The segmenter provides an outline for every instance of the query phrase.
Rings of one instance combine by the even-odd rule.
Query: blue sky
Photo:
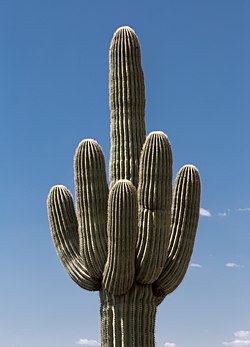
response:
[[[250,257],[249,253],[250,233],[250,162],[249,158],[250,132],[250,67],[249,22],[250,0],[161,0],[148,1],[130,0],[123,1],[69,0],[2,0],[0,4],[0,118],[1,183],[0,216],[0,264],[1,274],[0,297],[0,347],[74,347],[85,345],[97,345],[100,340],[99,327],[99,294],[83,291],[70,280],[58,259],[51,240],[47,218],[46,199],[50,187],[55,184],[65,184],[73,193],[73,157],[76,146],[84,138],[95,138],[102,147],[108,163],[109,150],[108,51],[113,32],[120,26],[128,25],[134,28],[140,40],[146,84],[147,110],[147,131],[162,130],[170,137],[174,155],[174,173],[185,163],[195,164],[199,169],[202,180],[202,211],[192,263],[183,282],[175,292],[165,299],[158,310],[156,329],[157,347],[195,347],[250,346]]]

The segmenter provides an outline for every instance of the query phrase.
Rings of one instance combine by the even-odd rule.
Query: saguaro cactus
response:
[[[78,147],[74,158],[76,209],[70,192],[63,186],[54,186],[49,193],[48,202],[48,212],[53,240],[59,256],[69,275],[79,286],[88,290],[99,290],[101,305],[101,325],[102,347],[154,347],[155,318],[157,305],[180,284],[186,272],[193,249],[199,215],[200,181],[197,169],[191,165],[184,166],[177,175],[172,194],[172,155],[170,143],[163,132],[152,132],[146,139],[145,122],[145,92],[139,42],[133,30],[128,27],[122,27],[115,32],[110,49],[110,99],[111,121],[110,184],[109,189],[106,177],[104,156],[100,147],[94,140],[83,140]]]

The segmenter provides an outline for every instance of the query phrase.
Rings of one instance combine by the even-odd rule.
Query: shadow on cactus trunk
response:
[[[48,212],[52,236],[58,255],[71,278],[81,287],[88,290],[99,290],[101,303],[101,325],[102,347],[114,346],[129,347],[151,347],[155,346],[154,337],[156,308],[168,294],[175,290],[181,282],[187,270],[193,249],[199,216],[200,192],[200,179],[197,169],[191,165],[184,166],[178,173],[172,191],[172,155],[171,146],[166,135],[161,132],[152,132],[146,139],[145,120],[145,95],[144,78],[141,62],[140,46],[135,32],[130,27],[121,27],[114,33],[110,48],[110,105],[111,121],[110,188],[107,183],[104,154],[95,140],[84,140],[78,146],[74,159],[76,206],[75,208],[71,193],[63,186],[52,187],[48,199]]]

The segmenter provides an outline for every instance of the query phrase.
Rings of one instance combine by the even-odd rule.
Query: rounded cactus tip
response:
[[[49,205],[50,201],[51,201],[55,200],[53,199],[59,196],[67,197],[71,197],[71,194],[67,188],[63,185],[59,185],[54,185],[50,190],[48,195],[47,202]]]
[[[64,185],[60,184],[56,185],[54,185],[50,190],[50,192],[55,191],[63,190],[64,191],[68,191],[68,190]]]
[[[87,138],[88,139],[84,139],[81,141],[80,142],[78,146],[78,147],[82,145],[90,143],[95,144],[99,145],[98,144],[97,141],[93,139]]]
[[[134,33],[135,35],[135,31],[129,26],[125,25],[126,26],[122,26],[117,29],[114,34],[115,35],[120,32],[125,31],[130,31]]]
[[[148,135],[148,137],[155,136],[159,136],[167,138],[169,137],[162,131],[151,131]]]
[[[191,164],[187,164],[183,166],[182,169],[186,169],[184,168],[189,169],[193,171],[199,172],[197,167],[195,165]]]
[[[103,152],[102,151],[101,147],[96,140],[90,139],[83,139],[78,145],[76,149],[75,155],[78,156],[76,155],[82,151],[86,151],[88,148],[95,149],[99,152]]]
[[[164,132],[160,131],[151,131],[147,137],[146,142],[148,143],[152,141],[157,141],[159,143],[163,143],[168,144],[169,147],[171,147],[171,144],[168,137]]]
[[[53,195],[54,194],[58,194],[63,193],[65,195],[66,193],[66,195],[70,194],[71,196],[71,194],[67,188],[67,187],[61,184],[62,185],[58,184],[60,185],[56,185],[52,186],[52,187],[49,192],[49,196]]]
[[[198,169],[192,164],[186,164],[179,170],[178,175],[184,177],[188,177],[189,175],[199,181],[200,181],[200,175]]]
[[[126,188],[133,191],[136,190],[136,189],[131,181],[127,179],[121,179],[117,181],[116,181],[112,188],[112,190],[115,190],[119,188],[119,187],[124,188]]]

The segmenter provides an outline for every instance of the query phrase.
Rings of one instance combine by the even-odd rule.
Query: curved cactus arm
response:
[[[101,148],[95,140],[84,140],[79,144],[75,154],[74,162],[75,182],[76,204],[76,212],[78,220],[80,239],[80,253],[84,261],[84,265],[92,277],[101,279],[106,260],[107,252],[107,243],[106,228],[108,193],[108,188],[106,176],[104,155]]]
[[[165,134],[161,132],[153,132],[148,136],[143,148],[140,161],[138,194],[139,210],[139,230],[137,246],[137,267],[136,280],[141,283],[148,284],[153,283],[159,276],[163,269],[167,256],[167,251],[170,234],[171,208],[172,196],[172,155],[171,146]]]
[[[133,284],[135,269],[135,257],[136,237],[138,225],[137,218],[137,200],[136,189],[129,180],[119,180],[112,188],[109,195],[108,210],[108,222],[107,226],[108,238],[108,256],[103,275],[103,285],[106,290],[115,295],[121,295],[127,292]]]
[[[200,179],[198,171],[193,165],[187,165],[180,170],[176,178],[173,197],[172,211],[171,234],[167,260],[163,271],[154,285],[154,294],[159,297],[158,303],[160,303],[162,299],[176,289],[181,282],[187,270],[192,253],[195,239],[199,216],[200,202]]]
[[[138,180],[138,170],[140,154],[145,138],[145,92],[143,71],[141,65],[141,56],[139,43],[135,33],[130,27],[121,27],[115,33],[111,42],[110,51],[110,70],[109,74],[110,108],[111,126],[110,131],[111,139],[110,162],[110,177],[111,187],[118,179],[129,179],[137,188]]]
[[[66,187],[62,186],[54,186],[50,191],[47,202],[50,225],[53,241],[57,251],[58,255],[71,278],[81,287],[91,291],[100,289],[100,282],[90,276],[83,264],[82,260],[79,253],[79,242],[77,220],[74,208],[72,196]]]

